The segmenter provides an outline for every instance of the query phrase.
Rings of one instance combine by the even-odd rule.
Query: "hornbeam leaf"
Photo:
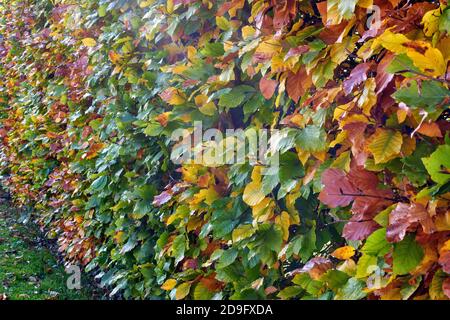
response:
[[[191,286],[191,284],[190,282],[186,282],[179,285],[176,290],[176,299],[179,300],[183,299],[189,294]]]
[[[450,180],[450,145],[440,145],[430,156],[426,158],[422,158],[422,161],[431,177],[432,180],[439,184],[443,184]]]
[[[398,156],[401,150],[403,139],[401,133],[397,131],[385,129],[377,129],[375,133],[371,138],[371,141],[368,146],[369,151],[374,155],[375,164],[384,163],[389,161]]]
[[[414,235],[407,235],[401,242],[394,244],[393,259],[393,271],[395,274],[402,275],[407,274],[415,268],[421,261],[424,255],[424,252],[421,246],[417,244],[414,238]]]
[[[450,98],[450,90],[446,89],[443,85],[436,81],[422,81],[420,88],[418,84],[415,80],[408,83],[405,87],[401,88],[394,93],[393,96],[398,102],[403,102],[407,105],[412,108],[417,108],[422,107],[426,109],[424,110],[434,111],[436,107],[444,102],[445,100]]]
[[[92,38],[84,38],[82,41],[83,45],[87,47],[92,47],[96,46],[97,42]]]
[[[261,202],[265,197],[265,195],[262,190],[262,185],[260,181],[253,181],[246,186],[244,190],[243,197],[243,201],[249,205],[250,206],[255,206]]]

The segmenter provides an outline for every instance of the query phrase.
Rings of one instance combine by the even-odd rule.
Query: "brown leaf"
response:
[[[286,85],[286,89],[289,96],[295,103],[298,103],[300,97],[304,95],[309,88],[311,87],[312,83],[311,76],[308,75],[305,68],[303,67],[295,74],[290,72],[287,78]]]
[[[331,261],[326,258],[320,257],[316,257],[307,262],[302,269],[293,271],[292,274],[294,274],[302,272],[308,272],[311,278],[316,280],[318,279],[326,272],[331,268],[332,268],[332,265]]]
[[[425,122],[421,124],[419,128],[416,132],[420,133],[429,137],[442,137],[442,134],[440,128],[438,124],[434,122]]]
[[[286,26],[290,23],[291,19],[295,17],[297,13],[297,7],[296,0],[279,0],[273,2],[275,3],[274,10],[273,25],[275,30],[279,30]]]

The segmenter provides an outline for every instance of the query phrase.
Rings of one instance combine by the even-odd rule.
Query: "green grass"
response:
[[[8,205],[2,204],[0,207],[0,297],[4,294],[10,300],[40,300],[55,299],[59,300],[70,299],[92,299],[92,293],[84,285],[81,290],[71,290],[67,288],[66,282],[69,275],[64,271],[64,267],[58,263],[56,259],[50,250],[43,246],[38,229],[34,226],[30,224],[24,225],[17,222],[18,214],[13,210],[9,209]]]

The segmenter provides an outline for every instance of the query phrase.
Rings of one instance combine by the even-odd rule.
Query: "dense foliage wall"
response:
[[[216,299],[290,298],[311,299],[448,299],[450,295],[450,165],[449,108],[450,8],[445,1],[360,0],[335,1],[259,0],[210,1],[206,0],[8,0],[0,3],[0,68],[1,164],[3,179],[18,205],[33,206],[35,217],[57,241],[68,261],[82,264],[115,293],[129,298]],[[280,129],[271,140],[271,150],[280,152],[280,169],[276,175],[261,175],[262,165],[236,164],[209,167],[206,163],[175,164],[169,159],[175,143],[169,137],[176,128],[192,130],[195,121],[201,121],[204,129]]]

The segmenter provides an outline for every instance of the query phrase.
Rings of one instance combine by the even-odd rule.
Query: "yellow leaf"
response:
[[[341,260],[347,260],[354,256],[355,252],[355,250],[353,247],[349,246],[346,246],[336,249],[331,255],[334,257]]]
[[[94,47],[97,43],[95,42],[97,41],[92,38],[84,38],[82,41],[83,45],[87,47]]]
[[[341,169],[347,172],[351,171],[350,170],[350,161],[351,163],[350,151],[344,151],[346,152],[341,153],[332,164],[331,167]]]
[[[234,229],[232,233],[232,240],[234,243],[240,241],[249,237],[253,235],[256,231],[256,230],[253,226],[249,224],[244,224],[246,225],[242,225]]]
[[[290,222],[290,218],[289,214],[285,211],[283,211],[280,215],[276,217],[275,222],[276,224],[280,225],[281,228],[283,233],[283,240],[286,241],[288,240],[289,236],[289,228],[291,223]]]
[[[185,298],[189,293],[191,287],[191,283],[187,282],[185,282],[178,286],[176,290],[176,295],[175,295],[177,300],[180,300]]]
[[[169,14],[173,13],[174,9],[174,0],[167,0],[166,9],[168,14],[169,12]]]
[[[376,104],[377,100],[377,96],[375,92],[376,85],[375,80],[375,78],[369,78],[365,83],[365,85],[362,93],[359,99],[358,100],[358,105],[362,110],[365,115],[370,116],[370,112],[373,106]]]
[[[252,210],[252,214],[255,220],[255,222],[264,222],[270,220],[273,216],[274,212],[275,204],[273,200],[269,198],[264,198],[264,199],[260,201],[257,205],[253,206]]]
[[[253,27],[249,26],[244,26],[241,31],[242,33],[243,39],[246,40],[254,35],[256,31]]]
[[[297,147],[297,152],[299,160],[301,161],[303,165],[305,165],[311,155],[311,153],[298,148]]]
[[[198,204],[202,201],[208,205],[212,205],[213,202],[219,197],[217,193],[213,187],[209,187],[211,188],[201,190],[196,194],[195,194],[193,199],[190,204]]]
[[[411,155],[414,151],[416,148],[416,139],[408,136],[404,136],[403,139],[403,141],[401,149],[401,153],[402,157],[406,157]]]
[[[348,135],[348,132],[346,131],[342,131],[340,132],[339,132],[335,139],[329,144],[329,148],[334,148],[337,144],[341,144],[344,140],[345,141]]]
[[[177,282],[175,279],[169,279],[164,282],[164,283],[161,287],[161,289],[168,291],[173,289],[176,286]]]
[[[351,110],[354,106],[355,105],[354,101],[350,101],[350,102],[344,105],[337,106],[334,111],[333,118],[333,120],[337,120],[341,118],[342,115],[346,115],[347,113],[347,111]]]
[[[282,47],[279,41],[280,40],[268,39],[270,40],[262,41],[257,48],[255,53],[266,58],[270,58],[281,51]]]
[[[173,105],[180,105],[185,103],[186,99],[185,94],[181,91],[173,87],[170,87],[163,91],[160,95],[161,98],[167,103]]]
[[[209,116],[213,116],[216,113],[217,109],[215,104],[212,101],[208,103],[199,108],[199,111],[204,114]]]
[[[344,119],[339,122],[339,127],[342,128],[351,123],[356,123],[360,122],[363,123],[367,123],[369,122],[367,117],[365,115],[361,114],[351,114]]]
[[[432,76],[439,76],[443,75],[446,71],[446,65],[442,54],[439,49],[434,48],[428,43],[420,41],[416,41],[413,48],[408,48],[407,55],[410,59],[411,58],[415,66],[419,68],[426,73]],[[416,50],[417,46],[421,49]],[[422,53],[424,49],[426,52]]]
[[[358,3],[358,5],[359,7],[368,9],[372,8],[373,4],[373,0],[359,0]]]
[[[401,150],[403,140],[402,136],[400,132],[391,130],[383,129],[377,129],[375,133],[371,138],[371,141],[368,146],[369,151],[374,155],[375,164],[385,163],[394,158],[398,156]]]
[[[386,30],[385,32],[376,39],[372,45],[373,49],[380,45],[387,49],[388,50],[393,52],[397,54],[406,53],[407,49],[403,44],[408,42],[410,41],[405,35],[392,33],[390,30]]]
[[[154,0],[143,0],[145,1],[141,1],[139,4],[140,7],[143,8],[147,7],[154,3]]]
[[[442,9],[443,9],[441,5],[441,8],[429,11],[424,15],[422,19],[422,23],[424,26],[424,32],[427,37],[431,37],[434,33],[438,31],[439,27],[439,22],[441,14]]]
[[[231,24],[230,23],[225,17],[221,16],[220,17],[216,17],[216,25],[221,29],[225,31],[230,29],[231,28]]]

